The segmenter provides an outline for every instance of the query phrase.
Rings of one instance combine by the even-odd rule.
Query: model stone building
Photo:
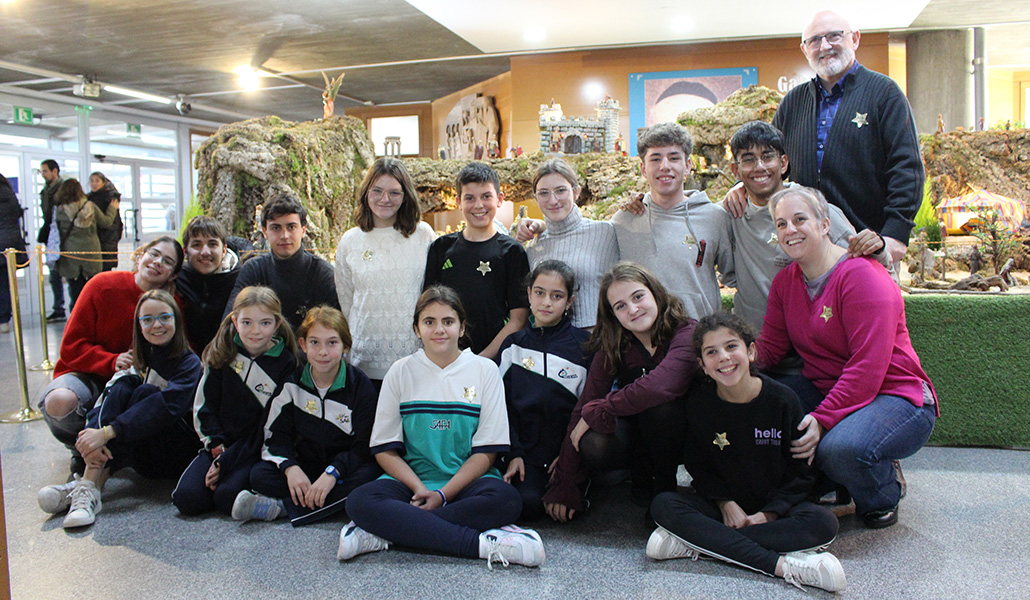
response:
[[[540,138],[540,149],[545,152],[571,154],[590,152],[616,152],[616,141],[619,137],[619,118],[620,106],[618,101],[607,96],[596,105],[597,117],[564,116],[560,104],[556,104],[552,98],[550,105],[541,105],[539,116]]]

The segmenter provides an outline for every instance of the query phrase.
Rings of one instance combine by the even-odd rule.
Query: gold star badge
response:
[[[824,322],[828,322],[832,316],[832,310],[830,306],[824,305],[822,312],[821,317],[824,318]]]
[[[477,395],[474,386],[469,387],[465,387],[464,390],[463,398],[468,401],[472,401]]]
[[[480,272],[484,276],[489,272],[491,272],[490,261],[480,261],[480,265],[476,270]]]
[[[531,357],[527,357],[523,359],[522,360],[523,366],[527,369],[532,369],[532,368],[535,364],[535,363]]]
[[[727,438],[727,433],[723,433],[717,433],[714,441],[713,439],[713,444],[718,446],[720,450],[723,450],[725,446],[731,445]]]
[[[313,400],[308,400],[305,409],[309,414],[313,414],[317,409],[317,403]]]
[[[767,243],[771,245],[775,245],[778,244],[778,237],[776,233],[777,232],[772,232],[770,238]]]
[[[242,371],[244,367],[244,363],[241,361],[235,361],[232,365],[233,370],[239,375]]]
[[[363,260],[367,261],[371,260],[374,255],[374,253],[370,248],[366,248],[362,254],[362,256]]]
[[[868,125],[867,118],[867,113],[860,113],[856,112],[856,115],[852,122],[855,123],[858,128],[860,128],[864,125]]]
[[[694,245],[697,243],[696,240],[693,235],[689,234],[687,234],[683,242],[686,245]]]

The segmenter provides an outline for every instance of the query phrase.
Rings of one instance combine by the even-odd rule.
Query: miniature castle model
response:
[[[554,153],[577,154],[588,152],[616,152],[616,141],[619,137],[619,118],[620,106],[618,101],[607,96],[596,105],[597,117],[564,116],[560,104],[556,104],[552,98],[550,105],[542,104],[539,111],[540,145],[541,151]]]

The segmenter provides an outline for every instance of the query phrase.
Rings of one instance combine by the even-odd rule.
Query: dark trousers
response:
[[[347,512],[357,525],[366,531],[401,546],[469,558],[479,558],[479,533],[515,522],[521,510],[521,500],[515,488],[499,479],[491,477],[481,477],[468,485],[445,506],[429,511],[410,505],[413,491],[399,481],[383,478],[359,487],[351,495],[347,503]]]
[[[329,517],[343,510],[348,497],[355,488],[373,480],[383,472],[374,462],[363,465],[348,475],[329,492],[321,508],[313,510],[296,504],[292,500],[286,475],[273,463],[266,461],[259,461],[250,471],[251,489],[262,495],[282,500],[293,527],[299,527]],[[301,467],[312,483],[323,473],[325,469],[307,468]]]
[[[166,427],[148,436],[128,442],[121,438],[112,439],[106,444],[114,458],[106,463],[112,472],[124,467],[131,467],[144,477],[153,478],[178,478],[200,448],[199,439],[192,427],[183,419],[178,419]],[[141,384],[134,388],[129,385],[113,385],[109,388],[101,406],[97,406],[87,415],[86,428],[100,428],[110,424],[125,411],[152,395],[162,393],[159,388],[150,384]]]
[[[690,490],[684,493],[666,492],[657,496],[650,507],[655,522],[681,539],[711,555],[726,561],[756,570],[769,575],[774,575],[776,564],[781,553],[817,548],[831,542],[837,534],[839,524],[836,517],[826,508],[807,502],[803,502],[791,508],[786,514],[772,522],[736,529],[724,524],[721,512],[714,504]]]
[[[512,484],[518,492],[522,500],[522,510],[518,521],[532,521],[541,518],[545,513],[542,498],[550,478],[546,467],[536,466],[525,464],[525,480],[519,481],[517,477],[512,479]]]
[[[73,279],[67,279],[70,302],[69,303],[69,312],[74,306],[78,298],[88,279],[84,276]]]
[[[64,279],[59,274],[56,264],[50,267],[49,276],[49,281],[53,297],[53,304],[52,309],[54,313],[65,313]]]
[[[674,401],[648,409],[636,415],[618,418],[616,433],[604,434],[589,430],[580,440],[580,452],[584,464],[592,471],[630,468],[631,472],[633,497],[647,505],[657,493],[676,490],[676,471],[682,460],[686,428],[686,411],[684,401]]]
[[[173,503],[183,515],[198,515],[217,510],[226,515],[230,515],[235,499],[239,492],[250,488],[250,470],[260,459],[256,456],[249,460],[237,465],[235,469],[228,471],[223,467],[220,472],[217,484],[213,491],[205,485],[205,478],[213,459],[208,451],[202,449],[182,474],[172,494]]]

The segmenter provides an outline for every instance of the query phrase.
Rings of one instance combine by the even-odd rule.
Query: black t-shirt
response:
[[[193,269],[186,263],[175,281],[177,294],[180,298],[187,335],[191,348],[200,355],[217,332],[226,311],[226,305],[233,291],[234,286],[240,271],[235,267],[229,271],[203,275]]]
[[[325,305],[339,309],[339,300],[336,292],[333,268],[324,260],[303,250],[300,250],[287,259],[281,259],[270,253],[254,257],[244,263],[226,305],[223,317],[231,311],[236,296],[245,286],[262,285],[272,288],[279,297],[282,305],[282,313],[295,332],[311,307]]]
[[[693,478],[692,487],[701,495],[710,500],[734,500],[746,513],[771,512],[780,515],[805,499],[813,483],[812,473],[805,460],[794,459],[790,453],[791,441],[802,435],[796,428],[803,416],[798,399],[791,389],[762,375],[763,386],[758,396],[748,404],[733,404],[718,397],[715,383],[710,380],[695,385],[688,396],[690,414],[684,465]]]
[[[447,285],[458,292],[468,317],[468,332],[472,341],[471,350],[477,354],[487,347],[507,321],[510,310],[529,307],[525,283],[529,268],[526,252],[518,242],[509,236],[498,233],[488,240],[480,242],[467,241],[461,232],[441,236],[429,247],[423,289],[435,284]]]

